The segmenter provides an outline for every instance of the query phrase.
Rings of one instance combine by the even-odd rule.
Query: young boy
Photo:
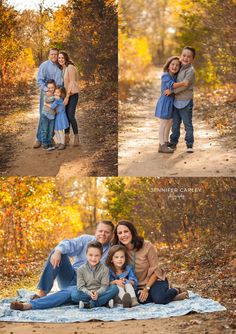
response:
[[[109,269],[105,265],[100,262],[103,252],[102,244],[97,241],[93,241],[88,244],[86,252],[87,263],[79,267],[77,271],[77,291],[72,291],[71,298],[74,302],[79,303],[79,308],[90,308],[103,306],[108,303],[109,307],[113,307],[113,298],[117,295],[119,291],[117,285],[109,286]]]
[[[173,90],[166,90],[165,95],[175,94],[174,107],[173,118],[172,133],[170,137],[170,143],[168,146],[175,150],[178,143],[180,135],[180,130],[181,122],[183,121],[185,129],[185,139],[188,153],[193,153],[193,148],[194,140],[192,120],[193,98],[193,90],[195,81],[195,77],[194,68],[192,64],[196,54],[195,49],[187,45],[182,51],[180,58],[182,64],[179,72],[177,76],[177,82],[185,81],[189,82],[187,87],[180,87]]]
[[[49,104],[53,103],[55,99],[54,98],[54,93],[56,86],[56,84],[54,80],[48,80],[47,82],[47,86],[48,90],[45,94],[44,97],[44,101],[41,118],[42,132],[41,131],[42,137],[42,141],[43,149],[48,150],[52,150],[56,148],[52,145],[52,140],[54,131],[55,117],[55,111],[49,107],[48,103]]]

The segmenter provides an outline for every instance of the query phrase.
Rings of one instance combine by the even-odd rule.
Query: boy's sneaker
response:
[[[48,146],[47,150],[50,151],[55,150],[55,147],[53,146]]]
[[[187,151],[185,152],[189,153],[193,153],[194,152],[193,149],[192,145],[187,145]]]
[[[171,143],[171,142],[167,144],[167,147],[169,147],[174,150],[177,148],[177,144]]]
[[[49,145],[48,147],[48,145],[44,145],[42,146],[44,150],[48,150]]]
[[[79,302],[79,307],[80,309],[84,308],[84,302],[82,301]]]
[[[109,300],[108,304],[109,308],[113,308],[114,306],[114,300],[112,299],[110,300]]]

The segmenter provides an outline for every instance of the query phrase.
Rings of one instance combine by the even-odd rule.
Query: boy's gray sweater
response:
[[[91,268],[91,267],[88,262],[87,263],[79,267],[77,271],[77,289],[84,292],[88,294],[92,291],[96,291],[99,295],[106,291],[106,290],[109,285],[109,269],[103,264],[99,262],[96,268]]]
[[[194,68],[191,64],[189,65],[182,65],[179,72],[177,76],[177,82],[186,81],[190,82],[188,87],[180,87],[173,90],[175,97],[176,100],[191,100],[193,97],[193,91],[195,80],[195,75]]]

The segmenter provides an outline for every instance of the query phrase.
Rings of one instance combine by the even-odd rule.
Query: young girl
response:
[[[173,112],[174,94],[167,96],[164,95],[164,90],[169,89],[171,90],[176,88],[183,87],[187,87],[189,83],[186,81],[179,82],[175,82],[176,80],[176,76],[179,71],[181,63],[178,56],[174,56],[169,58],[163,68],[163,72],[161,79],[161,95],[157,103],[156,107],[155,116],[160,118],[159,139],[159,147],[158,152],[163,153],[173,153],[174,150],[167,146],[169,141],[169,137],[170,129],[172,124]]]
[[[110,250],[105,264],[109,267],[110,279],[110,285],[117,285],[119,292],[118,296],[121,300],[124,307],[130,307],[139,305],[136,297],[135,290],[138,284],[138,281],[135,275],[131,266],[126,264],[128,260],[125,246],[119,245],[114,245]]]
[[[50,105],[51,109],[56,110],[56,115],[54,133],[55,131],[54,139],[56,144],[58,148],[58,150],[62,150],[65,149],[65,134],[64,130],[68,128],[69,126],[68,120],[66,115],[64,103],[63,102],[66,96],[66,93],[65,88],[61,87],[57,87],[54,93],[55,101]]]

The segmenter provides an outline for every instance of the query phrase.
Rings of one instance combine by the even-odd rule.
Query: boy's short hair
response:
[[[100,252],[102,257],[103,253],[103,247],[101,243],[97,241],[92,241],[88,243],[86,250],[86,255],[90,247],[91,248],[97,248]]]
[[[188,50],[192,52],[193,58],[194,60],[196,53],[196,52],[195,48],[194,48],[190,46],[186,46],[182,49],[184,50]]]
[[[113,232],[115,228],[113,223],[111,223],[113,222],[108,220],[105,220],[97,222],[96,227],[97,228],[100,223],[110,226],[112,231]]]
[[[51,79],[49,79],[48,81],[47,79],[47,84],[53,84],[56,88],[56,84],[55,80]]]

